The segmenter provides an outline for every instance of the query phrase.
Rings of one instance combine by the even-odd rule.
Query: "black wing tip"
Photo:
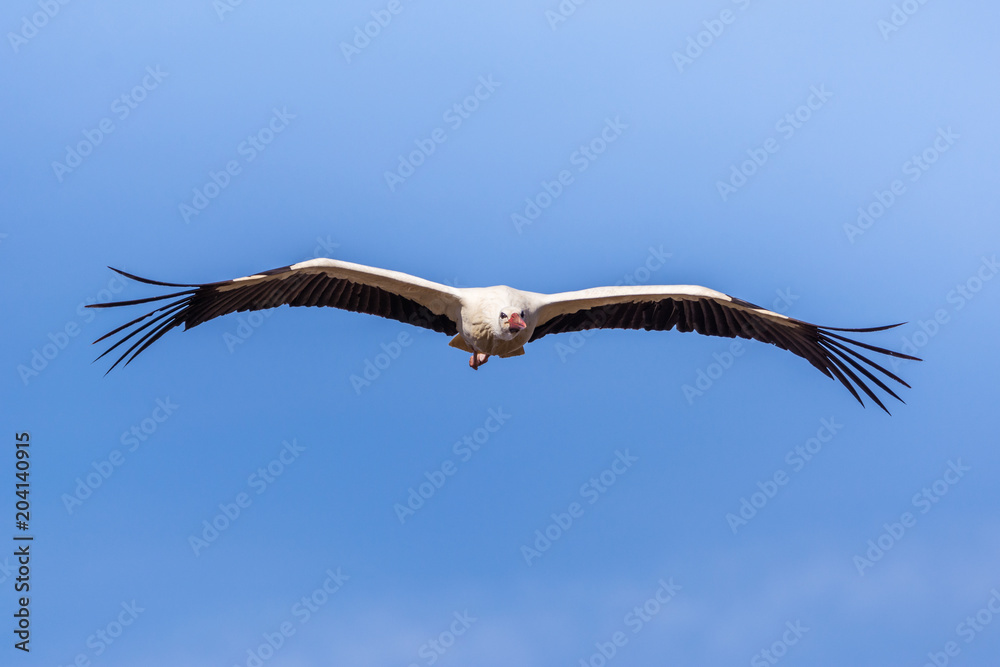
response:
[[[198,289],[193,289],[157,296],[145,298],[88,305],[87,308],[111,308],[115,307],[136,305],[153,302],[180,296],[186,296],[196,293],[200,287],[199,285]]]
[[[114,302],[87,304],[85,308],[111,308],[115,307],[141,304],[181,295],[181,294],[192,293],[202,286],[198,284],[185,284],[164,282],[143,278],[108,265],[108,268],[130,279],[146,284],[171,287],[187,287],[192,289],[176,293],[154,297]]]
[[[846,328],[823,326],[819,326],[818,328],[835,331],[858,333],[864,333],[881,331],[890,329],[905,325],[907,322],[898,323],[874,327],[858,328]]]
[[[880,402],[878,404],[882,411],[884,411],[888,416],[892,416],[891,410],[890,412],[887,407]],[[859,397],[858,400],[862,407],[866,409],[868,407]],[[895,397],[898,401],[904,405],[906,405],[905,401],[897,396]]]
[[[826,349],[831,368],[839,381],[848,388],[862,407],[867,407],[860,394],[850,385],[849,378],[888,415],[892,414],[871,388],[848,367],[852,366],[876,385],[905,406],[906,402],[888,387],[872,372],[880,372],[892,380],[907,388],[911,388],[909,384],[892,372],[857,351],[846,346],[844,342],[870,351],[903,360],[922,361],[920,358],[862,342],[833,332],[865,333],[889,330],[901,326],[907,322],[902,322],[883,326],[860,328],[846,328],[815,326],[820,346]]]
[[[836,331],[852,333],[865,333],[883,331],[893,329],[909,323],[904,321],[899,323],[875,327],[857,328],[817,327],[827,331]],[[877,348],[871,347],[874,351],[878,351],[895,357],[913,361],[923,361],[923,359],[900,352],[891,351],[884,348]],[[844,340],[844,338],[831,334]]]
[[[114,301],[106,303],[98,303],[85,305],[88,308],[109,308],[142,304],[174,297],[193,293],[203,286],[199,284],[186,284],[165,282],[148,279],[135,275],[109,265],[108,268],[123,276],[141,283],[158,286],[173,287],[182,287],[193,288],[183,291],[165,295],[122,301]]]
[[[901,323],[879,327],[861,328],[840,328],[814,325],[820,334],[828,336],[876,352],[897,358],[913,361],[923,361],[923,359],[903,353],[876,346],[849,338],[832,332],[836,331],[845,332],[864,333],[881,331],[891,329],[907,323],[905,322]]]
[[[183,284],[158,281],[141,277],[127,272],[123,270],[113,267],[107,266],[112,270],[124,276],[136,281],[151,285],[177,287],[197,287],[200,285],[188,284]]]

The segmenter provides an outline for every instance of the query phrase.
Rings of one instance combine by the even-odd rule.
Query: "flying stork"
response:
[[[612,286],[552,294],[535,293],[502,286],[479,288],[455,288],[403,273],[326,258],[319,258],[230,280],[201,284],[178,284],[145,279],[117,269],[117,273],[146,284],[185,289],[160,296],[90,305],[94,308],[130,306],[167,300],[166,304],[119,327],[93,342],[97,343],[134,326],[98,358],[102,357],[144,331],[107,371],[128,358],[125,365],[168,331],[183,324],[186,330],[228,313],[267,309],[279,306],[326,306],[393,319],[453,336],[449,344],[471,354],[468,365],[476,370],[492,356],[505,358],[524,354],[524,345],[546,335],[595,329],[627,329],[695,331],[704,335],[748,338],[772,344],[806,359],[827,376],[839,380],[863,406],[858,388],[882,409],[888,411],[866,380],[902,402],[876,372],[908,388],[908,383],[847,344],[882,355],[911,360],[918,358],[848,338],[835,332],[866,333],[889,329],[900,324],[851,329],[820,326],[800,321],[706,287],[687,285]]]

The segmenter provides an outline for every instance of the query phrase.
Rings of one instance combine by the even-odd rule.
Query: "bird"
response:
[[[670,330],[731,338],[738,337],[766,342],[806,359],[826,376],[838,380],[864,406],[859,389],[884,411],[890,413],[869,383],[903,402],[883,379],[890,379],[908,388],[909,384],[851,346],[890,357],[919,361],[916,357],[865,343],[842,335],[884,331],[905,323],[863,328],[841,328],[813,325],[712,289],[694,285],[642,285],[608,286],[551,294],[523,291],[503,285],[488,287],[453,287],[400,272],[328,258],[318,258],[229,280],[199,284],[171,283],[148,279],[109,266],[117,273],[144,284],[183,289],[159,296],[88,305],[92,308],[113,308],[168,301],[93,341],[99,343],[123,331],[122,337],[98,357],[96,361],[138,336],[106,372],[125,362],[126,366],[168,331],[184,324],[185,330],[226,314],[285,306],[324,306],[384,317],[452,336],[449,345],[471,354],[468,365],[476,371],[492,357],[506,358],[523,355],[525,345],[548,335],[597,329]]]

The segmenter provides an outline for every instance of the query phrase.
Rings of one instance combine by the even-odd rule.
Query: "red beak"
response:
[[[509,329],[513,332],[518,332],[526,328],[527,326],[523,319],[516,312],[510,315],[508,322]]]

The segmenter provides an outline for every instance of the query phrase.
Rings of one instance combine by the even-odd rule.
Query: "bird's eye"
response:
[[[501,318],[506,319],[507,319],[508,316],[503,312],[501,312],[500,315]]]
[[[523,310],[522,312],[521,310],[520,315],[520,317],[523,319],[525,315]]]

